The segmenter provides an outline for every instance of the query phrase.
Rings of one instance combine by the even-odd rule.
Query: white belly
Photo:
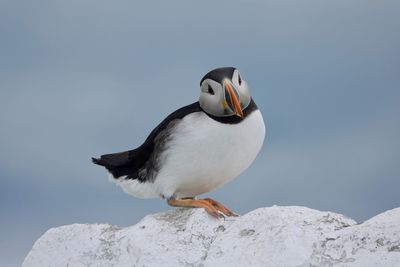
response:
[[[262,146],[265,134],[265,128],[262,116],[260,111],[256,110],[249,115],[244,121],[238,124],[223,124],[212,119],[202,112],[194,113],[187,116],[177,125],[177,128],[167,149],[161,156],[163,164],[154,182],[151,186],[155,193],[167,198],[172,197],[191,197],[211,191],[221,186],[232,179],[237,176],[250,166],[256,157]]]

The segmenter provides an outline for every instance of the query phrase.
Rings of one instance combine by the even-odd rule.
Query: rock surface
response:
[[[361,224],[339,214],[318,211],[303,207],[275,207],[261,208],[240,217],[217,220],[209,216],[202,209],[177,209],[162,213],[147,216],[134,226],[122,228],[106,224],[74,224],[51,229],[38,239],[23,263],[23,267],[40,266],[160,266],[327,266],[400,266],[400,207],[381,214]]]

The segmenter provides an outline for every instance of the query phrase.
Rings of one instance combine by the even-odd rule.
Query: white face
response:
[[[236,115],[242,117],[243,115],[242,110],[248,106],[251,100],[250,92],[247,83],[236,68],[233,72],[232,77],[218,77],[221,82],[208,78],[203,80],[201,84],[201,91],[199,99],[200,105],[203,109],[203,110],[212,115],[220,117]]]

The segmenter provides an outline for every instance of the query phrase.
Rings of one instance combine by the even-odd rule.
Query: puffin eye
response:
[[[214,91],[210,85],[208,85],[208,92],[209,94],[214,95],[215,94]]]
[[[242,81],[241,77],[242,76],[238,75],[238,84],[241,85]]]

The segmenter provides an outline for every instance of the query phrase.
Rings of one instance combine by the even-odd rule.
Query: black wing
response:
[[[139,171],[147,164],[151,161],[156,146],[159,141],[157,137],[161,133],[166,130],[171,122],[177,119],[181,119],[185,116],[191,113],[202,111],[198,101],[192,104],[181,108],[173,112],[160,123],[149,135],[142,145],[135,149],[123,152],[103,155],[99,158],[92,158],[93,163],[103,166],[116,178],[123,176],[127,176],[128,179],[137,179],[145,181],[147,177],[139,177]]]

